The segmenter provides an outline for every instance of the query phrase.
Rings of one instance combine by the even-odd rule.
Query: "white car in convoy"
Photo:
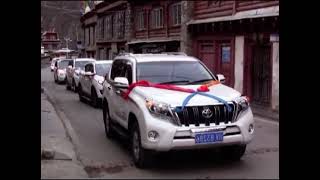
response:
[[[99,107],[100,104],[101,106],[102,99],[103,87],[102,85],[105,79],[106,74],[108,73],[112,63],[112,60],[98,60],[100,61],[91,62],[85,65],[85,69],[84,72],[80,73],[80,79],[78,87],[79,98],[81,102],[85,98],[89,98],[91,102],[94,107]]]
[[[148,166],[153,153],[154,152],[185,149],[208,148],[220,148],[223,156],[234,160],[240,160],[246,149],[246,145],[253,139],[254,127],[253,115],[247,97],[243,96],[237,91],[220,83],[224,80],[224,75],[216,75],[208,70],[208,68],[198,59],[184,55],[168,54],[123,54],[116,57],[103,85],[103,117],[105,128],[106,136],[110,138],[115,135],[126,135],[131,141],[131,149],[134,162],[136,166],[142,168]],[[145,80],[144,85],[132,87],[132,83],[144,82],[140,80]],[[208,91],[196,94],[199,88]],[[207,82],[213,86],[205,85],[207,89],[202,85]],[[159,83],[162,88],[158,86],[153,85]],[[181,88],[189,90],[184,92]],[[151,81],[152,85],[146,84]],[[129,90],[127,85],[131,85]]]
[[[68,67],[67,68],[67,76],[66,87],[68,90],[70,89],[76,92],[78,87],[79,82],[79,78],[81,70],[84,70],[84,66],[88,63],[96,61],[95,59],[89,58],[75,58],[77,59],[73,59],[73,61],[69,63]]]
[[[70,61],[72,61],[72,59],[63,59],[59,60],[55,62],[54,71],[54,81],[57,83],[62,83],[66,82],[66,69]]]
[[[54,72],[54,69],[56,61],[60,60],[58,59],[60,58],[53,58],[51,62],[50,68],[52,72],[53,70]]]

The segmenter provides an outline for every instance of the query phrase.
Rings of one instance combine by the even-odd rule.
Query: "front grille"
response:
[[[227,107],[223,104],[204,106],[189,106],[185,107],[183,111],[179,112],[177,112],[181,125],[190,126],[188,125],[192,125],[199,126],[201,123],[209,127],[210,123],[214,123],[218,125],[222,122],[226,123],[225,124],[233,122],[237,117],[240,111],[239,107],[236,103],[232,102],[233,103],[228,103],[232,109],[229,113]],[[212,115],[209,119],[207,116],[207,118],[202,115],[202,113],[204,109],[209,109],[212,113]]]

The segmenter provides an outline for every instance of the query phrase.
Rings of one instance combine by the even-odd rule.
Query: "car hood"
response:
[[[183,102],[188,95],[190,95],[190,93],[181,92],[177,91],[162,89],[151,87],[146,87],[138,86],[133,89],[133,92],[143,97],[143,98],[147,98],[169,104],[173,107],[177,106],[181,106]],[[204,93],[206,93],[218,97],[226,101],[231,101],[240,96],[242,95],[237,91],[229,87],[222,84],[218,84],[213,86],[209,87],[209,91]],[[189,101],[187,105],[190,106],[197,106],[213,104],[219,103],[218,101],[209,97],[204,96],[200,95],[196,95]],[[192,89],[196,91],[199,86],[200,88],[200,85],[188,85],[184,86],[177,86],[180,87]]]

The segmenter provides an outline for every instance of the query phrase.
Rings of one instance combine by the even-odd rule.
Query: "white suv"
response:
[[[83,70],[85,65],[90,62],[94,62],[95,60],[96,59],[86,58],[75,58],[77,59],[73,59],[73,61],[69,63],[67,70],[66,86],[67,90],[71,89],[72,90],[75,92],[76,92],[78,87],[79,81],[80,71]]]
[[[91,102],[94,107],[99,107],[102,101],[102,92],[103,87],[102,85],[104,81],[106,74],[108,73],[111,66],[112,62],[111,60],[98,60],[100,61],[91,62],[85,65],[85,71],[81,73],[80,74],[80,78],[78,88],[79,97],[80,101],[83,101],[83,98],[89,98]]]
[[[130,138],[133,158],[135,165],[142,168],[147,166],[153,152],[183,149],[208,148],[221,148],[223,156],[235,160],[239,160],[245,152],[246,146],[253,138],[253,115],[249,105],[248,99],[237,91],[220,83],[224,75],[215,75],[198,59],[184,55],[164,54],[122,54],[115,58],[109,73],[103,85],[103,118],[107,137],[111,137],[117,132]],[[140,85],[133,86],[138,80]]]

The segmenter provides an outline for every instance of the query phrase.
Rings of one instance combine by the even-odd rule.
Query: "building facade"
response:
[[[93,10],[83,15],[80,20],[82,24],[83,34],[84,34],[83,39],[83,50],[82,55],[83,57],[94,58],[96,57],[96,38],[95,34],[97,21],[97,15],[95,11],[95,9],[93,9]]]
[[[213,72],[224,74],[228,86],[233,87],[242,93],[250,97],[252,103],[255,105],[269,108],[273,110],[278,110],[279,102],[279,35],[279,1],[194,1],[193,18],[187,23],[189,31],[191,44],[193,45],[193,55],[202,60]]]
[[[89,55],[97,59],[112,59],[114,55],[122,51],[137,53],[176,52],[182,52],[196,57],[203,61],[212,72],[223,74],[226,78],[226,84],[231,87],[250,97],[252,104],[274,110],[279,110],[279,4],[279,0],[269,1],[238,1],[234,0],[226,1],[221,0],[209,1],[176,1],[170,0],[166,1],[150,0],[135,1],[131,0],[125,1],[113,1],[109,0],[96,5],[94,9],[81,18],[85,32],[85,50],[94,53]],[[93,33],[94,38],[89,35]]]
[[[133,13],[132,13],[134,25],[131,40],[127,42],[130,52],[139,53],[147,53],[164,52],[162,51],[171,52],[176,52],[181,51],[180,45],[181,37],[181,13],[181,1],[161,1],[153,0],[151,1],[135,1],[130,2],[132,7]]]

